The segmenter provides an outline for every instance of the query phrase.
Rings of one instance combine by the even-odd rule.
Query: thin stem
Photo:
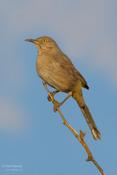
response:
[[[68,122],[65,118],[59,107],[58,106],[57,111],[59,114],[61,118],[63,123],[71,132],[81,144],[86,152],[88,156],[87,161],[91,161],[96,167],[101,174],[101,175],[105,175],[105,174],[102,168],[101,167],[94,158],[92,153],[89,148],[84,139],[85,133],[84,134],[81,130],[79,134]],[[44,86],[48,93],[49,98],[50,100],[48,101],[50,101],[54,104],[57,102],[54,98],[54,97],[51,92],[49,92],[48,88]]]
[[[89,148],[84,139],[85,134],[84,134],[81,130],[79,135],[78,133],[68,122],[63,115],[59,108],[57,110],[61,117],[64,125],[68,128],[77,139],[82,145],[86,152],[88,156],[87,161],[91,161],[96,167],[102,175],[106,175],[105,174],[103,170],[97,162],[93,157],[93,156]]]

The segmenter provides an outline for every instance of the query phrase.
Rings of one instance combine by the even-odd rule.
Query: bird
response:
[[[88,107],[85,102],[83,95],[82,89],[85,88],[85,89],[89,89],[89,87],[86,80],[85,79],[74,65],[71,60],[60,48],[57,43],[52,37],[48,36],[41,36],[35,39],[26,39],[25,41],[33,43],[37,48],[38,50],[37,58],[36,63],[36,70],[40,78],[48,85],[54,88],[56,92],[64,92],[68,94],[71,93],[73,98],[77,103],[91,131],[94,140],[97,140],[101,138],[101,134],[99,130],[97,128],[96,124]]]

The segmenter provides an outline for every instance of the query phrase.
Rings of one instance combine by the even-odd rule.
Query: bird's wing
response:
[[[63,59],[65,63],[69,63],[70,64],[66,64],[73,69],[71,70],[74,70],[78,77],[78,79],[80,79],[84,88],[89,89],[89,87],[86,80],[85,79],[81,74],[74,66],[72,62],[69,58],[69,57],[64,54],[63,55]]]
[[[81,81],[83,85],[84,88],[89,89],[89,87],[86,80],[85,79],[78,70],[77,71],[76,69],[77,75]]]
[[[72,62],[69,58],[70,57],[68,57],[63,53],[64,54],[57,54],[53,56],[54,60],[57,60],[55,61],[56,65],[56,67],[58,66],[60,71],[61,68],[62,72],[61,70],[62,74],[64,71],[64,75],[68,76],[69,78],[70,79],[74,81],[80,80],[82,84],[82,88],[83,87],[87,89],[89,89],[89,88],[85,79],[75,67]],[[61,55],[61,57],[59,56]]]

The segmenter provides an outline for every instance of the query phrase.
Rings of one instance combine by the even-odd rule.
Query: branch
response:
[[[91,161],[96,167],[101,174],[101,175],[105,175],[104,171],[103,170],[96,160],[94,158],[92,153],[89,148],[84,139],[85,133],[84,134],[81,130],[79,134],[68,122],[65,118],[59,107],[58,106],[57,111],[59,114],[61,118],[63,123],[71,132],[81,144],[86,152],[88,156],[87,161]],[[47,87],[48,86],[44,86],[48,93],[48,97],[50,97],[47,99],[53,103],[53,105],[56,105],[58,102],[55,100],[53,95],[51,94],[53,93],[50,93]]]

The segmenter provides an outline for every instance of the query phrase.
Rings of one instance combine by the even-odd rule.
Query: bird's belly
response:
[[[70,75],[68,75],[66,71],[63,71],[63,69],[57,66],[56,62],[47,62],[46,60],[42,61],[40,58],[38,61],[37,59],[36,67],[38,75],[48,84],[56,89],[60,91],[67,92],[71,90],[74,83],[74,82]]]

